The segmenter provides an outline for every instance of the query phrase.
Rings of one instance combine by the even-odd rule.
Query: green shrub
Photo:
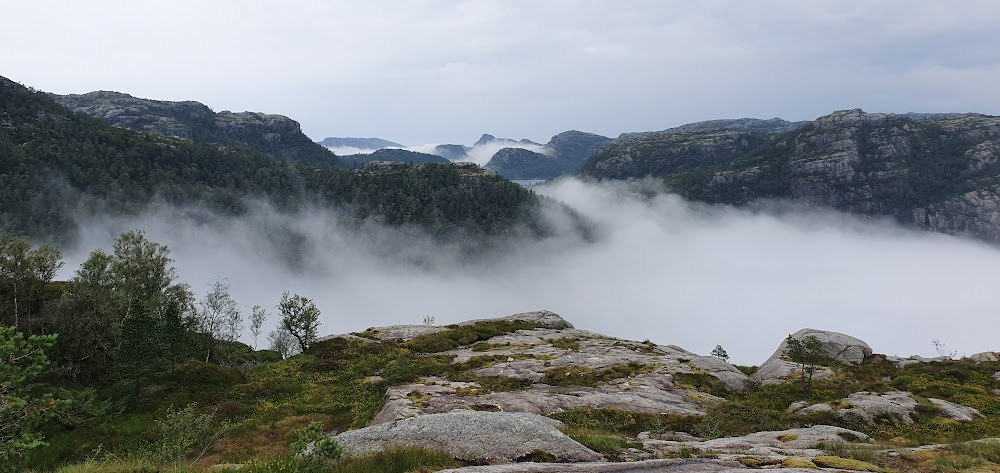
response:
[[[580,347],[578,338],[556,338],[544,340],[549,343],[554,347],[562,349],[575,351],[579,351]]]
[[[701,416],[683,416],[667,414],[650,414],[627,411],[617,409],[595,408],[581,408],[550,414],[550,417],[565,423],[568,427],[595,430],[633,436],[644,431],[689,431]]]
[[[217,423],[214,413],[198,413],[197,404],[193,403],[181,409],[177,409],[172,406],[168,409],[164,418],[157,420],[156,424],[161,436],[160,440],[149,448],[153,459],[163,461],[178,461],[197,449],[207,446],[225,426]]]
[[[706,373],[676,373],[672,375],[675,383],[678,387],[695,390],[723,397],[729,394],[729,390],[725,386],[720,380]]]
[[[343,450],[333,437],[325,432],[323,425],[317,422],[311,422],[305,427],[299,430],[290,444],[290,451],[292,455],[311,461],[326,464],[339,462],[343,457]]]
[[[605,431],[582,428],[568,428],[564,432],[572,439],[595,451],[604,455],[610,459],[617,459],[622,451],[634,446],[620,436]]]
[[[320,465],[302,459],[292,458],[276,458],[246,461],[239,470],[227,470],[236,473],[388,473],[431,472],[444,469],[463,466],[455,462],[448,454],[412,447],[403,447],[401,448],[390,448],[368,455],[356,457],[345,457],[339,463]]]

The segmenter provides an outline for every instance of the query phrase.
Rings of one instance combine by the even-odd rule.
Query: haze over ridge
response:
[[[726,347],[736,363],[759,364],[783,335],[807,327],[845,332],[868,341],[876,350],[890,354],[936,356],[931,341],[937,338],[962,355],[994,349],[992,334],[968,327],[985,326],[1000,307],[992,295],[992,272],[1000,260],[1000,249],[979,242],[903,229],[888,221],[865,221],[845,214],[773,203],[754,210],[691,203],[666,192],[646,200],[637,193],[662,192],[652,181],[594,184],[566,178],[537,190],[570,204],[597,225],[596,241],[590,244],[565,235],[547,240],[524,240],[480,259],[467,260],[446,244],[436,243],[414,229],[389,229],[372,222],[357,232],[344,227],[332,211],[283,216],[262,205],[239,220],[192,218],[174,209],[127,220],[83,223],[80,251],[71,252],[63,276],[68,276],[91,248],[109,246],[117,231],[143,227],[150,238],[170,246],[181,277],[202,294],[214,278],[227,278],[244,311],[256,304],[271,308],[285,289],[315,298],[323,312],[322,334],[359,331],[373,325],[420,324],[424,315],[434,315],[439,324],[539,309],[555,310],[580,328],[618,337],[678,345],[704,355],[718,343]],[[303,268],[288,268],[285,253],[262,230],[278,226],[304,237]]]

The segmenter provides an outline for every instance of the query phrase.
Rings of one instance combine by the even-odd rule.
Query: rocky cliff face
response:
[[[139,98],[117,92],[99,91],[78,95],[51,95],[57,102],[73,110],[99,118],[114,126],[174,137],[201,143],[210,143],[248,148],[266,153],[279,159],[324,164],[339,164],[336,156],[322,146],[313,142],[301,132],[299,123],[285,116],[250,112],[237,113],[226,111],[215,113],[206,105],[194,101],[173,102]]]
[[[662,177],[682,195],[701,201],[735,204],[743,204],[764,198],[780,198],[872,216],[890,216],[905,224],[948,233],[972,235],[992,241],[1000,241],[1000,177],[1000,117],[971,114],[953,114],[910,116],[847,110],[821,117],[811,124],[778,134],[739,131],[673,132],[624,137],[602,148],[584,167],[584,174],[601,178]]]
[[[693,133],[715,131],[738,131],[772,133],[780,133],[790,131],[809,124],[809,121],[790,122],[780,118],[765,119],[747,118],[725,119],[704,121],[687,124],[657,132],[633,133],[624,133],[618,138],[632,137],[655,134],[682,133]]]
[[[651,175],[664,176],[702,167],[731,161],[746,154],[767,141],[769,135],[758,132],[721,130],[686,133],[663,132],[627,136],[614,141],[597,150],[583,166],[582,172],[586,175],[614,179],[621,179]]]
[[[496,152],[485,167],[509,179],[547,179],[563,173],[561,163],[554,157],[522,148],[503,148]]]

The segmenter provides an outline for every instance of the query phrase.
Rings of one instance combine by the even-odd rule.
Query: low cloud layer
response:
[[[333,212],[316,210],[296,215],[280,215],[261,205],[245,219],[212,219],[193,211],[161,210],[136,219],[91,221],[83,225],[80,250],[70,251],[64,277],[70,274],[94,247],[109,248],[117,232],[142,227],[150,239],[169,245],[181,278],[201,294],[215,278],[227,278],[244,311],[257,304],[273,309],[284,290],[314,298],[323,312],[321,334],[358,331],[374,325],[419,324],[425,315],[433,315],[439,324],[539,309],[552,309],[580,328],[623,338],[675,344],[704,355],[719,343],[741,364],[763,363],[785,335],[804,327],[844,332],[868,341],[877,353],[936,355],[933,339],[964,355],[998,348],[991,326],[1000,306],[995,294],[995,273],[1000,264],[1000,249],[985,244],[941,235],[904,230],[888,222],[864,221],[835,212],[800,209],[741,210],[693,204],[667,192],[643,199],[637,191],[649,192],[651,183],[597,185],[569,179],[536,189],[571,205],[597,225],[597,241],[589,243],[570,236],[516,242],[515,249],[474,261],[463,259],[454,248],[434,243],[416,231],[387,229],[373,223],[359,230],[345,227]]]

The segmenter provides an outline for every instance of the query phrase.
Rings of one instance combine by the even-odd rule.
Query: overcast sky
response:
[[[883,112],[940,111],[1000,113],[1000,2],[992,1],[660,1],[275,1],[223,0],[115,1],[5,1],[0,19],[0,75],[43,90],[66,94],[110,89],[148,98],[202,101],[216,110],[261,111],[287,115],[301,122],[305,133],[317,140],[327,136],[376,136],[410,145],[450,142],[471,144],[483,133],[545,142],[553,134],[573,128],[613,136],[626,131],[658,130],[698,120],[745,117],[811,119],[837,109],[854,108]]]

